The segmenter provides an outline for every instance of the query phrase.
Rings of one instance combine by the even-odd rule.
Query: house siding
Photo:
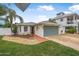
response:
[[[59,26],[59,30],[58,33],[60,34],[64,34],[65,32],[65,26]]]
[[[34,31],[35,29],[35,34],[39,36],[44,37],[43,25],[36,25]]]
[[[24,26],[21,26],[21,30],[19,25],[17,31],[19,35],[24,35],[31,34],[31,27],[29,26],[27,26],[27,31],[24,31]]]
[[[58,25],[64,26],[67,25],[67,18],[62,18],[63,20],[62,22],[61,19],[57,19],[56,21]]]

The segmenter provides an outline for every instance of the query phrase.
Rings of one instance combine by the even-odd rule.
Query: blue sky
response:
[[[76,13],[79,14],[79,4],[78,3],[74,4],[76,3],[31,3],[27,9],[23,12],[14,4],[9,5],[8,7],[14,9],[18,15],[22,16],[24,20],[24,22],[39,22],[47,20],[50,18],[51,18],[55,17],[57,13],[62,12],[66,13],[66,14],[74,12],[72,13]],[[19,22],[19,20],[15,21],[18,22]],[[6,5],[7,5],[7,4],[6,3]]]

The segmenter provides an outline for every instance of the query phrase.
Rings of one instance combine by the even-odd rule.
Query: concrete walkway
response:
[[[51,40],[64,45],[68,47],[70,47],[74,49],[79,51],[79,36],[74,37],[76,36],[73,34],[69,34],[71,35],[61,35],[55,36],[45,37],[49,40]],[[77,35],[78,35],[78,34],[77,33]]]

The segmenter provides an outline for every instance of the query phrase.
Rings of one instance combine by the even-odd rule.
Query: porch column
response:
[[[24,26],[21,26],[21,33],[25,32],[24,31]]]
[[[75,20],[75,15],[73,15],[73,20]]]
[[[78,29],[79,31],[78,26],[76,26],[76,30],[77,32],[75,33],[78,33]]]

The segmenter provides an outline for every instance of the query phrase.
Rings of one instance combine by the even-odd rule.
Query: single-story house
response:
[[[36,23],[30,22],[26,23],[16,23],[17,29],[17,33],[18,35],[22,35],[33,34],[34,30],[34,27]]]
[[[42,37],[47,36],[60,34],[59,33],[58,30],[59,32],[58,28],[58,24],[56,23],[51,22],[47,21],[42,21],[44,22],[36,23],[31,22],[27,23],[18,23],[16,24],[17,28],[17,34],[19,35],[23,35],[32,34],[37,35]]]

